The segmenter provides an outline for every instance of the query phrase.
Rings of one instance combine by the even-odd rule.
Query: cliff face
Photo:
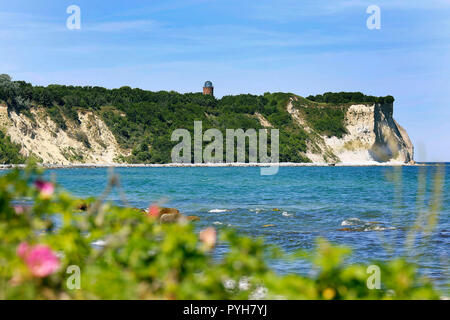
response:
[[[114,163],[116,157],[128,153],[119,147],[114,136],[103,121],[96,115],[90,111],[82,112],[78,112],[79,124],[75,124],[67,122],[67,130],[59,129],[57,125],[53,122],[42,108],[31,108],[32,117],[27,116],[11,111],[8,113],[6,106],[0,106],[0,129],[4,130],[14,143],[20,144],[22,148],[21,153],[28,157],[32,156],[46,164],[73,164],[86,163],[109,164]]]
[[[286,107],[286,111],[290,114],[292,121],[305,130],[308,136],[306,152],[300,152],[304,158],[316,163],[372,164],[379,163],[413,163],[413,146],[406,132],[393,118],[393,104],[356,104],[345,107],[345,115],[343,121],[346,132],[340,137],[323,135],[313,128],[308,122],[303,113],[295,107],[293,102],[300,102],[297,97],[292,97]],[[120,158],[129,156],[131,152],[120,147],[114,135],[102,119],[92,111],[78,111],[79,124],[66,120],[66,130],[61,129],[50,118],[44,108],[32,107],[28,115],[20,114],[10,110],[4,105],[0,105],[0,128],[10,136],[11,140],[21,146],[21,153],[26,156],[32,156],[47,164],[77,164],[81,163],[104,164],[110,164],[118,162]],[[272,127],[269,121],[259,113],[247,116],[256,118],[263,127]],[[301,106],[305,108],[332,108],[328,106]]]
[[[393,104],[356,104],[348,107],[345,116],[345,127],[348,132],[340,138],[335,136],[331,137],[323,136],[314,132],[293,106],[292,99],[287,108],[288,111],[296,121],[317,137],[310,141],[306,156],[316,163],[329,162],[339,162],[351,164],[362,163],[378,163],[382,162],[403,163],[413,163],[413,146],[406,131],[393,119]]]

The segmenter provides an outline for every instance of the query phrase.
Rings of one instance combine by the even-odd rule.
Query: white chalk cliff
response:
[[[11,141],[20,145],[22,154],[28,157],[32,156],[36,158],[44,164],[61,164],[66,165],[84,163],[110,164],[114,163],[116,158],[121,155],[128,155],[129,151],[121,150],[114,136],[105,123],[96,115],[90,111],[78,112],[79,124],[75,125],[67,122],[67,130],[59,129],[57,125],[53,122],[47,114],[44,109],[35,107],[31,109],[32,119],[28,116],[12,111],[8,112],[6,105],[0,105],[0,129],[4,130],[11,139]]]
[[[393,118],[393,104],[357,104],[349,106],[345,115],[345,125],[347,132],[342,138],[322,136],[310,128],[293,105],[291,100],[287,106],[287,110],[295,121],[314,137],[308,144],[308,150],[305,155],[314,163],[340,163],[353,164],[398,163],[413,163],[413,145],[407,133]]]

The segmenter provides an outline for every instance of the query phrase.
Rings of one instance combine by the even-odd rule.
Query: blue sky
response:
[[[416,147],[416,161],[450,161],[450,6],[450,0],[343,0],[301,0],[253,1],[237,0],[215,1],[194,0],[172,1],[166,0],[128,1],[80,0],[63,1],[15,0],[0,2],[0,73],[8,73],[16,80],[22,80],[41,85],[51,84],[96,85],[112,88],[125,85],[151,90],[200,91],[204,80],[213,80],[216,96],[243,93],[259,94],[268,91],[293,92],[304,96],[331,91],[358,91],[374,95],[392,95],[396,98],[394,113],[396,120],[406,128]],[[66,29],[66,7],[75,4],[81,8],[81,30]],[[365,12],[369,5],[378,5],[381,9],[381,30],[369,30],[365,24],[369,15]]]

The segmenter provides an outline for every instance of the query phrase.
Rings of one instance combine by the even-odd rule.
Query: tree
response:
[[[18,84],[12,81],[10,76],[6,74],[1,74],[0,77],[0,99],[5,101],[11,103],[17,94],[18,92]]]

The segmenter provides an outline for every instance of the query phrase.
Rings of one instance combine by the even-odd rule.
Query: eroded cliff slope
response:
[[[348,106],[342,107],[344,111],[344,126],[346,131],[341,137],[324,135],[319,133],[309,126],[308,122],[303,115],[294,105],[297,102],[295,97],[288,102],[287,110],[298,124],[306,129],[312,137],[308,144],[308,149],[305,155],[315,163],[331,162],[354,163],[383,163],[387,162],[398,163],[412,163],[414,158],[413,151],[413,145],[407,133],[393,118],[393,104],[353,104]],[[307,106],[297,103],[302,108],[334,108],[327,106]]]
[[[127,151],[120,148],[114,136],[103,121],[91,111],[82,112],[78,112],[79,123],[67,121],[65,131],[58,127],[55,123],[48,115],[43,108],[34,108],[30,109],[31,117],[17,112],[13,110],[8,112],[6,105],[0,105],[0,129],[3,129],[13,142],[21,146],[21,153],[27,157],[33,157],[38,161],[47,164],[75,164],[86,163],[109,164],[116,163],[115,159],[121,155],[126,155]]]

